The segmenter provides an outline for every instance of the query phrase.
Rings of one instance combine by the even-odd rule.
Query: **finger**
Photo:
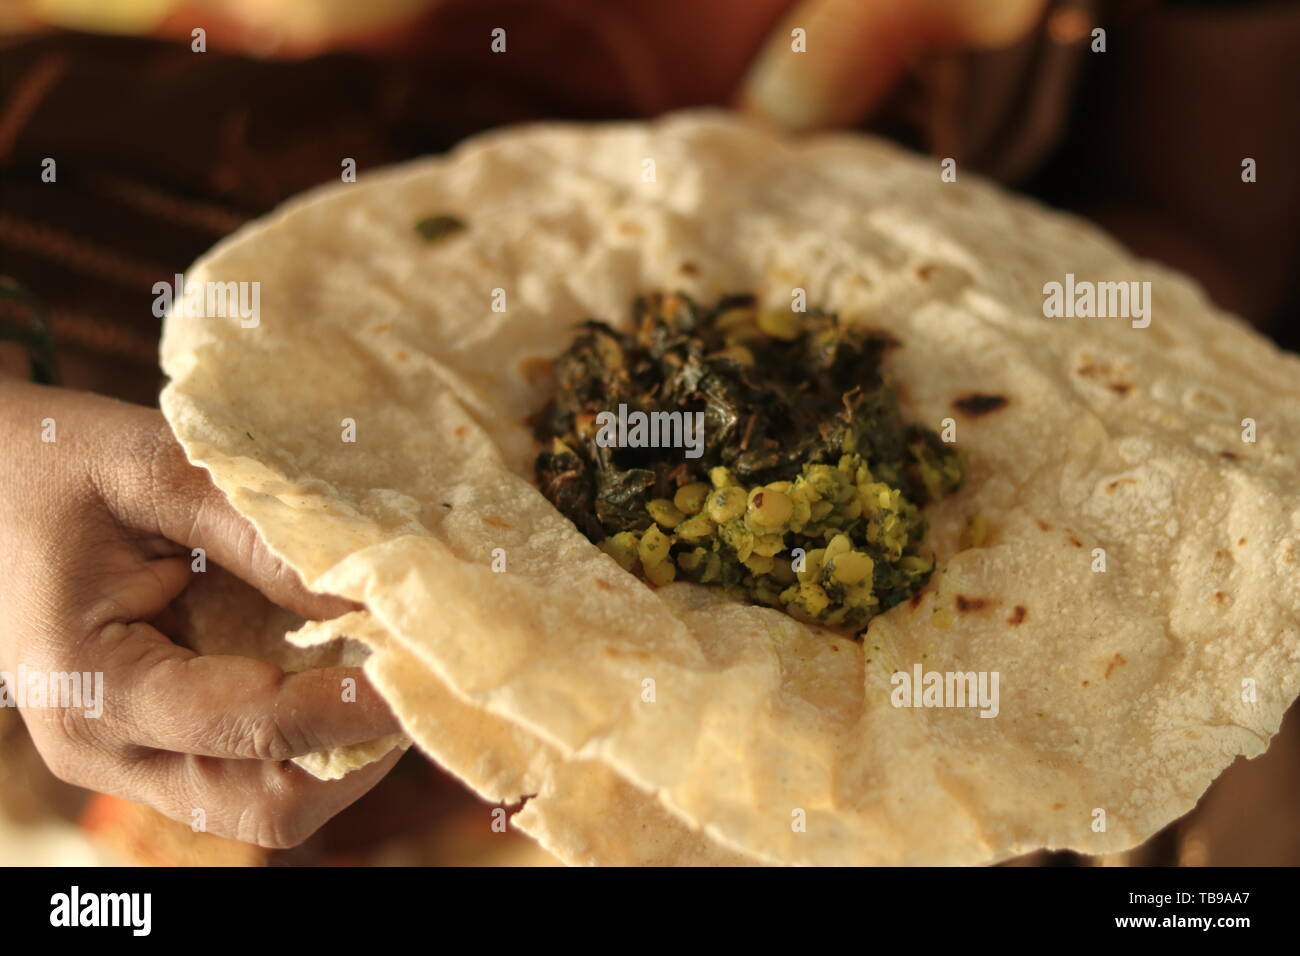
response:
[[[885,99],[900,78],[907,60],[918,50],[922,38],[910,3],[891,0],[805,0],[797,5],[770,36],[743,82],[738,104],[744,113],[789,132],[856,125]],[[794,31],[802,31],[803,50]]]
[[[921,6],[926,31],[937,45],[948,47],[968,46],[975,49],[990,49],[1007,46],[1021,40],[1040,19],[1048,0],[999,0],[995,4],[983,0],[926,0]]]
[[[153,618],[164,613],[190,582],[192,575],[188,559],[176,557],[150,559],[119,570],[112,575],[111,606],[100,609],[100,620],[95,624],[101,624],[108,620],[130,621]],[[96,613],[91,610],[92,619]]]
[[[105,626],[97,649],[105,674],[106,712],[116,725],[115,732],[122,742],[180,753],[226,758],[281,760],[369,741],[400,731],[400,726],[385,700],[375,691],[359,667],[333,667],[288,674],[273,665],[250,658],[219,655],[202,656],[176,645],[148,624],[139,622]]]
[[[139,408],[131,438],[121,443],[115,468],[103,470],[102,493],[115,515],[130,527],[155,532],[189,549],[203,548],[207,557],[253,586],[276,603],[310,619],[328,619],[359,608],[353,601],[308,591],[297,574],[269,550],[250,522],[236,511],[205,470],[191,464],[159,413]]]
[[[900,79],[906,66],[927,50],[1003,47],[1021,38],[1039,18],[1047,0],[894,0],[805,0],[797,5],[772,35],[751,68],[738,99],[740,108],[755,118],[792,132],[858,125],[883,103]],[[801,29],[805,48],[800,53],[791,32]]]
[[[145,802],[172,819],[223,836],[269,848],[288,848],[301,844],[323,824],[369,791],[387,774],[403,754],[400,747],[379,760],[334,781],[322,781],[293,764],[270,761],[236,761],[161,752],[149,755],[136,770],[133,799]]]

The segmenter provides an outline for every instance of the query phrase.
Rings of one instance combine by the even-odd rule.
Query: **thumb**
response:
[[[101,492],[116,517],[131,528],[157,534],[188,549],[202,548],[208,558],[262,592],[268,599],[308,619],[329,619],[359,608],[357,604],[341,598],[313,593],[306,588],[297,573],[272,552],[249,521],[237,512],[206,471],[190,463],[162,416],[156,411],[140,409],[139,436],[128,445],[134,450],[102,482]]]

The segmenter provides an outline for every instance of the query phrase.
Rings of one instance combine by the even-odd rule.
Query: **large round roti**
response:
[[[367,611],[299,634],[301,644],[344,634],[370,645],[369,671],[417,743],[493,801],[529,800],[515,820],[570,862],[979,863],[1046,846],[1100,853],[1131,847],[1189,808],[1234,756],[1261,754],[1297,691],[1300,609],[1300,362],[1214,307],[1190,280],[1132,256],[1096,229],[967,177],[944,183],[937,163],[855,134],[787,142],[721,114],[686,114],[647,124],[533,126],[480,136],[449,155],[361,176],[359,182],[320,189],[230,237],[192,267],[188,281],[260,282],[260,323],[248,329],[237,318],[168,316],[163,344],[164,412],[185,448],[310,587],[364,602]],[[636,293],[677,288],[702,298],[748,289],[783,307],[795,288],[846,321],[888,330],[903,343],[887,360],[908,417],[937,429],[950,417],[970,465],[967,486],[932,509],[930,538],[941,568],[918,600],[880,615],[861,644],[688,583],[653,590],[591,545],[531,484],[534,445],[524,419],[549,397],[548,364],[588,316],[624,323]],[[1151,282],[1151,325],[1141,329],[1125,318],[1045,318],[1043,284],[1077,280]],[[995,718],[969,708],[893,707],[891,675],[919,664],[929,673],[997,672],[1001,699]],[[464,219],[468,229],[429,243],[413,229],[417,219],[446,212]],[[976,514],[990,530],[977,548],[962,533]]]

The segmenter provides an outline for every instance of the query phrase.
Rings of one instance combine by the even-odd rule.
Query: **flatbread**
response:
[[[190,282],[260,282],[260,323],[172,312],[165,325],[163,410],[185,449],[310,587],[365,603],[371,672],[415,741],[491,800],[541,793],[516,818],[561,857],[575,862],[986,863],[1045,846],[1100,854],[1133,846],[1185,811],[1237,754],[1261,754],[1297,691],[1300,611],[1300,362],[1218,309],[1186,277],[1133,257],[1095,228],[966,176],[943,183],[937,163],[861,135],[828,135],[791,143],[720,113],[685,113],[647,124],[537,125],[480,136],[455,151],[312,192],[221,243],[186,273]],[[652,590],[587,541],[530,483],[535,446],[524,420],[549,398],[548,364],[589,316],[625,325],[633,296],[651,289],[680,289],[700,299],[742,290],[787,308],[794,288],[846,321],[887,330],[903,343],[887,360],[908,418],[939,430],[950,418],[970,469],[964,490],[928,509],[939,572],[919,598],[878,617],[861,644],[689,583]],[[996,718],[968,708],[894,707],[891,676],[918,666],[937,673],[997,672],[1001,684]],[[1151,283],[1151,320],[1044,317],[1044,283],[1078,280]],[[468,228],[428,243],[413,225],[437,213],[459,216]],[[977,514],[990,530],[978,547],[964,533]]]
[[[402,647],[364,610],[325,622],[312,622],[288,636],[291,643],[304,648],[325,648],[356,642],[370,650],[364,666],[368,678],[399,714],[410,732],[432,758],[489,801],[509,806],[528,801],[512,822],[561,859],[572,864],[639,865],[751,865],[753,861],[722,848],[673,815],[649,795],[632,786],[599,761],[570,759],[519,727],[457,697],[416,654]],[[327,758],[338,765],[364,766],[370,760],[356,751],[337,751]]]

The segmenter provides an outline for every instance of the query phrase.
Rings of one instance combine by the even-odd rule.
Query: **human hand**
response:
[[[69,783],[144,803],[183,823],[204,819],[207,831],[268,847],[295,846],[376,784],[399,758],[400,750],[335,782],[323,782],[287,761],[292,757],[378,738],[400,730],[394,716],[357,668],[338,667],[287,675],[271,664],[245,657],[200,655],[175,644],[152,624],[191,580],[191,548],[196,548],[282,606],[308,618],[330,618],[353,608],[347,601],[313,594],[264,547],[251,525],[234,511],[203,470],[189,464],[159,412],[95,396],[0,378],[0,426],[5,452],[0,458],[0,671],[10,675],[9,697],[18,694],[17,675],[102,674],[102,698],[92,707],[22,706],[20,710],[36,746],[51,771]],[[356,702],[344,702],[340,687],[346,677],[357,680]]]
[[[1043,12],[1045,0],[881,0],[803,0],[793,6],[767,40],[748,73],[737,102],[741,110],[789,131],[855,126],[863,121],[891,92],[909,61],[925,53],[963,49],[987,49],[1010,45],[1028,33]],[[798,28],[806,32],[807,53],[792,51],[792,31]]]

